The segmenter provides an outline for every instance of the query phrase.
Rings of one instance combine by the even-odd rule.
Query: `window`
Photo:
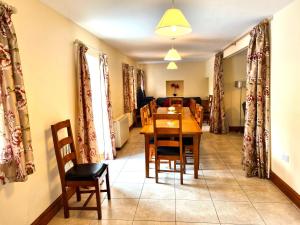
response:
[[[97,138],[97,144],[101,155],[103,156],[105,148],[108,151],[112,151],[112,147],[110,135],[110,130],[109,123],[105,92],[105,86],[103,74],[103,68],[99,62],[99,58],[89,53],[86,55],[87,59],[89,68],[91,83],[92,96],[92,100],[93,112],[94,122]]]

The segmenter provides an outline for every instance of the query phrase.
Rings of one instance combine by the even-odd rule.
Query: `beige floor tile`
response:
[[[176,225],[176,223],[174,222],[167,222],[151,221],[135,221],[134,220],[133,225]]]
[[[127,220],[133,220],[134,216],[138,203],[138,199],[111,199],[110,201],[106,199],[103,203],[102,206],[102,218],[104,219],[108,219]]]
[[[208,185],[208,188],[210,192],[212,199],[216,201],[216,200],[223,201],[248,201],[248,199],[246,195],[240,186],[234,185],[216,185],[212,184],[214,185]]]
[[[132,225],[132,221],[120,220],[102,220],[104,219],[97,221],[93,221],[93,223],[89,225]]]
[[[290,200],[277,188],[275,186],[273,187],[270,185],[259,186],[255,186],[251,185],[253,186],[242,186],[243,189],[247,195],[251,202],[263,202],[270,203],[274,202],[281,203],[290,203]]]
[[[176,225],[219,225],[219,222],[218,224],[214,223],[195,223],[181,222],[176,222]]]
[[[147,220],[154,221],[175,221],[175,200],[164,200],[144,199],[140,199],[134,220],[142,220],[149,221]]]
[[[142,199],[175,199],[175,194],[174,185],[172,184],[144,184],[141,196]]]
[[[143,187],[143,185],[142,183],[138,184],[134,183],[117,183],[115,182],[111,188],[111,197],[114,198],[139,198]]]
[[[235,178],[231,173],[229,170],[203,170],[204,177],[208,185],[209,184],[219,184],[234,185],[238,185],[238,184]]]
[[[250,202],[230,202],[218,201],[214,201],[214,202],[217,212],[219,218],[221,223],[242,224],[264,224],[264,222],[263,221]]]
[[[189,185],[187,184],[183,185],[179,185],[179,184],[175,186],[176,195],[176,199],[179,200],[211,200],[211,198],[206,184]]]
[[[181,200],[176,200],[176,221],[181,222],[193,222],[214,223],[218,223],[219,221],[213,205],[212,201],[201,201]]]
[[[145,173],[143,172],[126,172],[122,171],[118,176],[115,181],[115,182],[120,183],[144,183],[145,177]]]
[[[266,224],[269,225],[300,225],[300,210],[296,208],[293,204],[287,203],[254,203],[254,206],[258,211],[263,218]]]

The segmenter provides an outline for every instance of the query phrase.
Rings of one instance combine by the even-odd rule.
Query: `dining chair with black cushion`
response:
[[[109,180],[108,165],[103,163],[97,163],[79,164],[76,154],[70,121],[69,119],[55,124],[51,126],[53,140],[54,146],[58,167],[61,183],[64,212],[64,217],[69,218],[69,210],[93,210],[97,211],[98,219],[101,219],[101,205],[100,192],[107,192],[107,198],[111,199]],[[81,201],[81,194],[90,194],[89,196],[81,207],[71,207],[68,203],[68,197],[67,190],[72,189],[76,191],[77,201]],[[96,195],[96,201],[97,205],[96,207],[88,206],[87,205],[94,194]],[[100,190],[100,186],[105,178],[106,188],[105,190]],[[59,138],[63,133],[65,137]],[[69,165],[70,169],[64,169]]]
[[[184,137],[183,140],[183,145],[185,150],[186,156],[186,164],[188,164],[187,162],[187,158],[193,158],[193,138],[191,137]],[[196,104],[195,107],[195,119],[199,125],[202,130],[203,120],[203,115],[204,111],[202,106],[198,104]]]
[[[182,144],[182,114],[154,114],[153,117],[154,139],[155,153],[155,175],[156,183],[158,183],[158,172],[180,172],[180,181],[183,185],[183,175],[185,168],[184,160],[185,156]],[[179,161],[180,163],[180,171],[176,170],[176,166],[173,170],[160,170],[160,160]],[[164,137],[168,136],[171,138],[167,140],[161,140],[160,137]],[[164,126],[164,122],[168,121],[167,122],[168,126]],[[170,126],[170,124],[174,124],[174,126]],[[161,122],[159,125],[159,120]]]

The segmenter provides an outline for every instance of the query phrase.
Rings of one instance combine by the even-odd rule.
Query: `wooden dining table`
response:
[[[183,107],[181,112],[182,114],[182,131],[183,137],[192,137],[193,139],[193,148],[194,168],[194,178],[198,178],[199,162],[199,148],[202,131],[202,130],[188,107]],[[150,164],[149,156],[150,138],[154,136],[153,124],[150,121],[150,124],[146,125],[143,126],[140,132],[140,133],[144,135],[145,139],[145,166],[146,176],[148,179],[149,175],[149,162]],[[177,125],[172,122],[173,121],[162,120],[157,122],[158,126],[161,127],[173,127]],[[156,110],[158,114],[165,114],[169,113],[168,111],[168,107],[160,107]]]

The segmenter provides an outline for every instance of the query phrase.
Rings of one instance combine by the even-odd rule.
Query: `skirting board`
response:
[[[51,219],[55,216],[62,207],[62,195],[61,195],[43,212],[34,222],[33,221],[31,225],[43,225],[48,224]],[[75,189],[69,189],[68,192],[68,199],[70,199],[75,192]]]
[[[300,195],[285,182],[277,175],[272,171],[270,173],[270,180],[284,193],[290,198],[292,202],[300,208]]]

